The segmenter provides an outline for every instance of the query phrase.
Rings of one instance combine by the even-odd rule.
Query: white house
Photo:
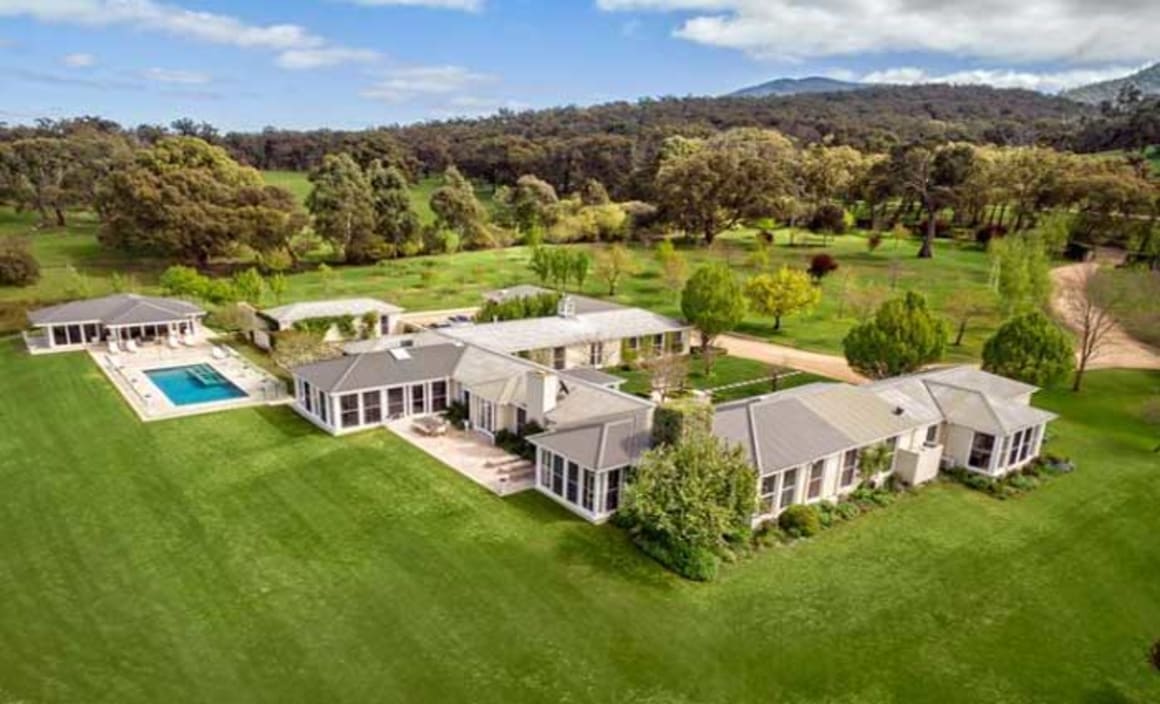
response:
[[[354,337],[377,338],[397,332],[399,318],[405,309],[376,299],[366,298],[348,298],[294,303],[278,307],[254,311],[253,327],[251,336],[255,344],[263,349],[272,349],[274,334],[314,321],[330,322],[323,334],[324,342],[339,342]],[[339,321],[349,321],[350,329],[345,331]],[[374,322],[368,323],[371,318]]]

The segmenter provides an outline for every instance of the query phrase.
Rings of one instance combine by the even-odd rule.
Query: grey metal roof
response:
[[[505,352],[511,353],[599,342],[615,341],[632,337],[647,336],[690,329],[685,324],[645,310],[633,308],[618,308],[599,312],[578,314],[570,317],[559,316],[487,323],[439,330],[440,334]]]
[[[981,392],[933,381],[926,384],[948,422],[982,432],[997,435],[1008,435],[1026,427],[1037,425],[1056,419],[1056,415],[1027,405],[990,398]]]
[[[42,325],[97,322],[107,325],[133,325],[166,323],[185,320],[192,316],[204,315],[206,311],[191,303],[176,299],[128,294],[115,294],[106,297],[75,301],[29,312],[29,318],[33,325]]]
[[[614,469],[635,463],[643,452],[649,448],[651,441],[650,435],[642,419],[634,413],[602,422],[545,433],[528,438],[535,444],[565,457],[591,469],[598,470]]]
[[[351,298],[316,301],[300,302],[262,310],[262,315],[286,325],[303,320],[348,315],[358,317],[372,312],[382,315],[396,314],[405,310],[397,306],[373,298]]]
[[[603,372],[597,369],[591,368],[581,367],[561,371],[561,375],[568,378],[579,379],[600,386],[618,388],[627,381],[621,377]]]
[[[1009,400],[1038,391],[1038,387],[991,373],[969,366],[959,366],[922,373],[914,376],[922,379],[939,381],[948,384],[977,391],[993,399]]]
[[[564,395],[554,408],[545,414],[550,423],[561,426],[575,425],[598,418],[650,408],[653,404],[646,400],[607,388],[564,380]]]
[[[407,350],[407,355],[401,359],[387,351],[347,356],[297,367],[292,370],[293,374],[307,381],[317,388],[328,393],[344,393],[451,377],[466,348],[452,344],[441,345]]]
[[[715,434],[745,450],[759,471],[768,472],[805,463],[845,450],[878,442],[924,424],[923,420],[909,415],[905,410],[889,404],[867,389],[842,384],[816,383],[757,398],[722,405],[715,410],[713,428]]]

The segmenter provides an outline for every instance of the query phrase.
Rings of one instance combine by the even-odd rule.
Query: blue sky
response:
[[[662,95],[718,94],[775,77],[817,75],[883,82],[983,82],[1048,91],[1123,74],[1160,58],[1160,45],[1151,29],[1160,24],[1160,4],[1152,0],[1022,0],[1015,9],[1005,0],[284,0],[0,0],[0,121],[26,122],[36,117],[99,114],[127,124],[164,123],[185,115],[230,129],[257,129],[264,126],[352,128],[514,109]]]

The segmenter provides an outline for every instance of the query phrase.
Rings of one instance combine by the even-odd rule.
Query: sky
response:
[[[167,124],[181,116],[209,122],[224,130],[256,130],[264,127],[348,129],[570,104],[581,105],[662,95],[718,95],[778,77],[828,76],[848,80],[895,83],[946,82],[1021,87],[1052,93],[1071,86],[1121,76],[1160,60],[1160,0],[267,0],[0,0],[0,122],[24,123],[40,117],[99,115],[127,124]]]

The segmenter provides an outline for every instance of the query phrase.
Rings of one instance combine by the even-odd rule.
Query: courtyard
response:
[[[1052,450],[1074,456],[1080,470],[1016,501],[1003,502],[945,483],[806,542],[743,559],[710,585],[686,583],[642,556],[611,526],[591,527],[533,491],[501,499],[387,431],[335,439],[320,433],[287,408],[262,406],[159,423],[140,423],[85,355],[29,357],[15,339],[0,347],[0,527],[0,701],[145,702],[360,702],[386,697],[415,701],[767,701],[789,691],[794,701],[1156,701],[1160,683],[1144,662],[1145,649],[1160,633],[1160,517],[1154,438],[1137,413],[1141,403],[1160,388],[1160,375],[1143,372],[1094,372],[1081,403],[1069,392],[1049,392],[1040,403],[1061,414]]]

